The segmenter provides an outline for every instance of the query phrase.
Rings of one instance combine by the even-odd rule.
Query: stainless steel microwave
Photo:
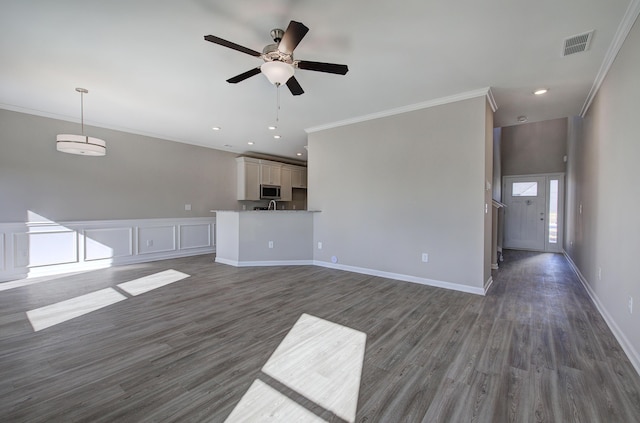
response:
[[[260,185],[260,198],[263,199],[280,199],[281,197],[281,188],[280,186],[272,185]]]

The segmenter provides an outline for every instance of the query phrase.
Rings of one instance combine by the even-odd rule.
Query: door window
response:
[[[512,196],[517,197],[536,197],[538,190],[538,184],[535,180],[530,182],[512,182]]]

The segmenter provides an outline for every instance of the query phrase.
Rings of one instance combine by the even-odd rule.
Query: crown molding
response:
[[[605,57],[583,106],[580,113],[580,117],[584,118],[607,74],[635,22],[640,14],[640,0],[632,0],[629,5],[617,30],[612,42],[607,51]]]
[[[450,96],[439,98],[405,106],[391,109],[366,115],[351,118],[304,129],[308,133],[312,133],[334,128],[396,115],[428,108],[460,101],[485,96],[494,113],[498,108],[494,98],[490,87],[480,89],[461,93]]]

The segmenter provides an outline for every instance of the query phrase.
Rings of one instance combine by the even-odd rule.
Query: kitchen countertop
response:
[[[302,212],[309,213],[316,213],[321,211],[319,210],[299,210],[287,209],[285,210],[228,210],[210,210],[211,212],[216,213],[228,212],[235,213],[258,213],[262,214],[277,213],[298,213]]]

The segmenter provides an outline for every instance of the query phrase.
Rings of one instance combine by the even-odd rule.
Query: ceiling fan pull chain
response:
[[[279,93],[280,84],[276,84],[277,97],[276,118],[276,120],[277,124],[279,121],[280,100],[280,91]]]

